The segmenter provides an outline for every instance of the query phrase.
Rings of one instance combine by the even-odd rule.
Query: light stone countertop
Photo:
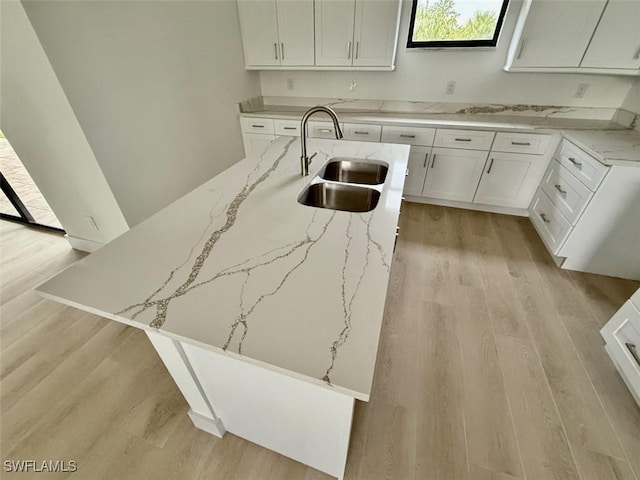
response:
[[[353,110],[340,110],[338,105],[337,110],[341,122],[350,123],[397,125],[420,127],[510,131],[522,133],[560,133],[593,156],[605,165],[618,165],[640,167],[640,132],[610,120],[574,118],[565,117],[566,112],[551,110],[547,113],[532,111],[532,115],[526,115],[527,111],[516,113],[507,109],[497,113],[472,113],[483,112],[483,107],[468,107],[469,113],[448,113],[444,107],[442,111],[416,112],[402,112]],[[303,106],[271,105],[260,105],[255,111],[240,113],[244,117],[268,117],[280,119],[299,120],[307,107]],[[322,115],[314,116],[314,121],[321,120]],[[367,104],[357,105],[364,108]]]
[[[48,298],[142,329],[151,330],[267,368],[368,401],[372,384],[409,150],[409,146],[330,140],[308,139],[308,152],[320,151],[312,161],[309,177],[300,177],[300,140],[284,137],[278,139],[259,157],[246,158],[37,288],[38,293]],[[364,157],[387,162],[391,166],[377,207],[369,213],[352,213],[299,205],[296,199],[327,159],[336,156]]]

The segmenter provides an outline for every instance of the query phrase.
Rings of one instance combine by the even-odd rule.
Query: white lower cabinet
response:
[[[527,208],[545,167],[544,158],[538,155],[491,152],[473,201],[481,204],[520,208]]]
[[[558,254],[561,246],[571,231],[571,224],[567,221],[542,189],[539,187],[530,207],[530,218],[536,228],[545,242],[550,252],[554,255]]]
[[[408,162],[408,170],[404,188],[404,195],[418,196],[422,195],[426,175],[428,166],[428,162],[430,155],[431,147],[422,147],[412,146],[411,149]]]
[[[627,301],[601,330],[601,334],[606,343],[605,348],[637,402],[640,406],[640,311],[632,299]]]
[[[472,201],[489,152],[483,151],[442,148],[433,148],[422,195],[428,197],[439,199],[466,202]]]
[[[257,155],[261,154],[267,148],[269,144],[275,140],[275,135],[265,134],[248,133],[244,133],[243,138],[246,156]]]

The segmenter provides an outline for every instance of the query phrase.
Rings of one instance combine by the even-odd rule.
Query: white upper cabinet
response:
[[[640,67],[640,1],[634,0],[609,0],[596,31],[587,50],[581,65],[582,67],[605,68],[634,69],[637,71]]]
[[[389,66],[393,64],[395,54],[398,25],[398,2],[394,0],[356,0],[355,5],[354,40],[353,66]]]
[[[399,28],[401,0],[237,0],[247,69],[345,70],[393,70]]]
[[[513,66],[540,67],[578,67],[604,8],[607,0],[557,0],[551,1],[533,0],[526,20],[526,24],[521,36]]]
[[[319,66],[352,66],[353,44],[353,30],[355,10],[355,4],[353,0],[315,0],[316,51],[315,63]]]
[[[313,0],[238,0],[238,8],[245,55],[246,67],[301,66],[314,66],[314,19]]]
[[[239,15],[243,41],[246,66],[265,66],[280,65],[280,60],[276,1],[260,0],[238,0],[238,7]]]
[[[512,71],[590,73],[633,75],[640,75],[640,0],[524,0],[508,53],[505,70]]]

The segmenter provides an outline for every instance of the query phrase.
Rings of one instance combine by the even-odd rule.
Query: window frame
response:
[[[447,48],[484,47],[496,47],[503,26],[506,13],[510,0],[503,0],[502,6],[495,26],[494,34],[492,39],[458,40],[413,41],[414,24],[417,11],[418,0],[412,0],[412,7],[409,28],[408,38],[406,48],[411,49],[427,49],[432,48],[436,49]]]

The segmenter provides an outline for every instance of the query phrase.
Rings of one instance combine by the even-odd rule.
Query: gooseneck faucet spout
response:
[[[316,113],[321,112],[327,113],[332,119],[335,129],[336,139],[343,139],[343,134],[340,127],[336,113],[331,108],[323,106],[314,106],[304,113],[301,123],[301,176],[309,176],[309,167],[310,159],[307,155],[306,146],[307,128],[307,124],[309,117]],[[315,155],[314,153],[311,158]]]

